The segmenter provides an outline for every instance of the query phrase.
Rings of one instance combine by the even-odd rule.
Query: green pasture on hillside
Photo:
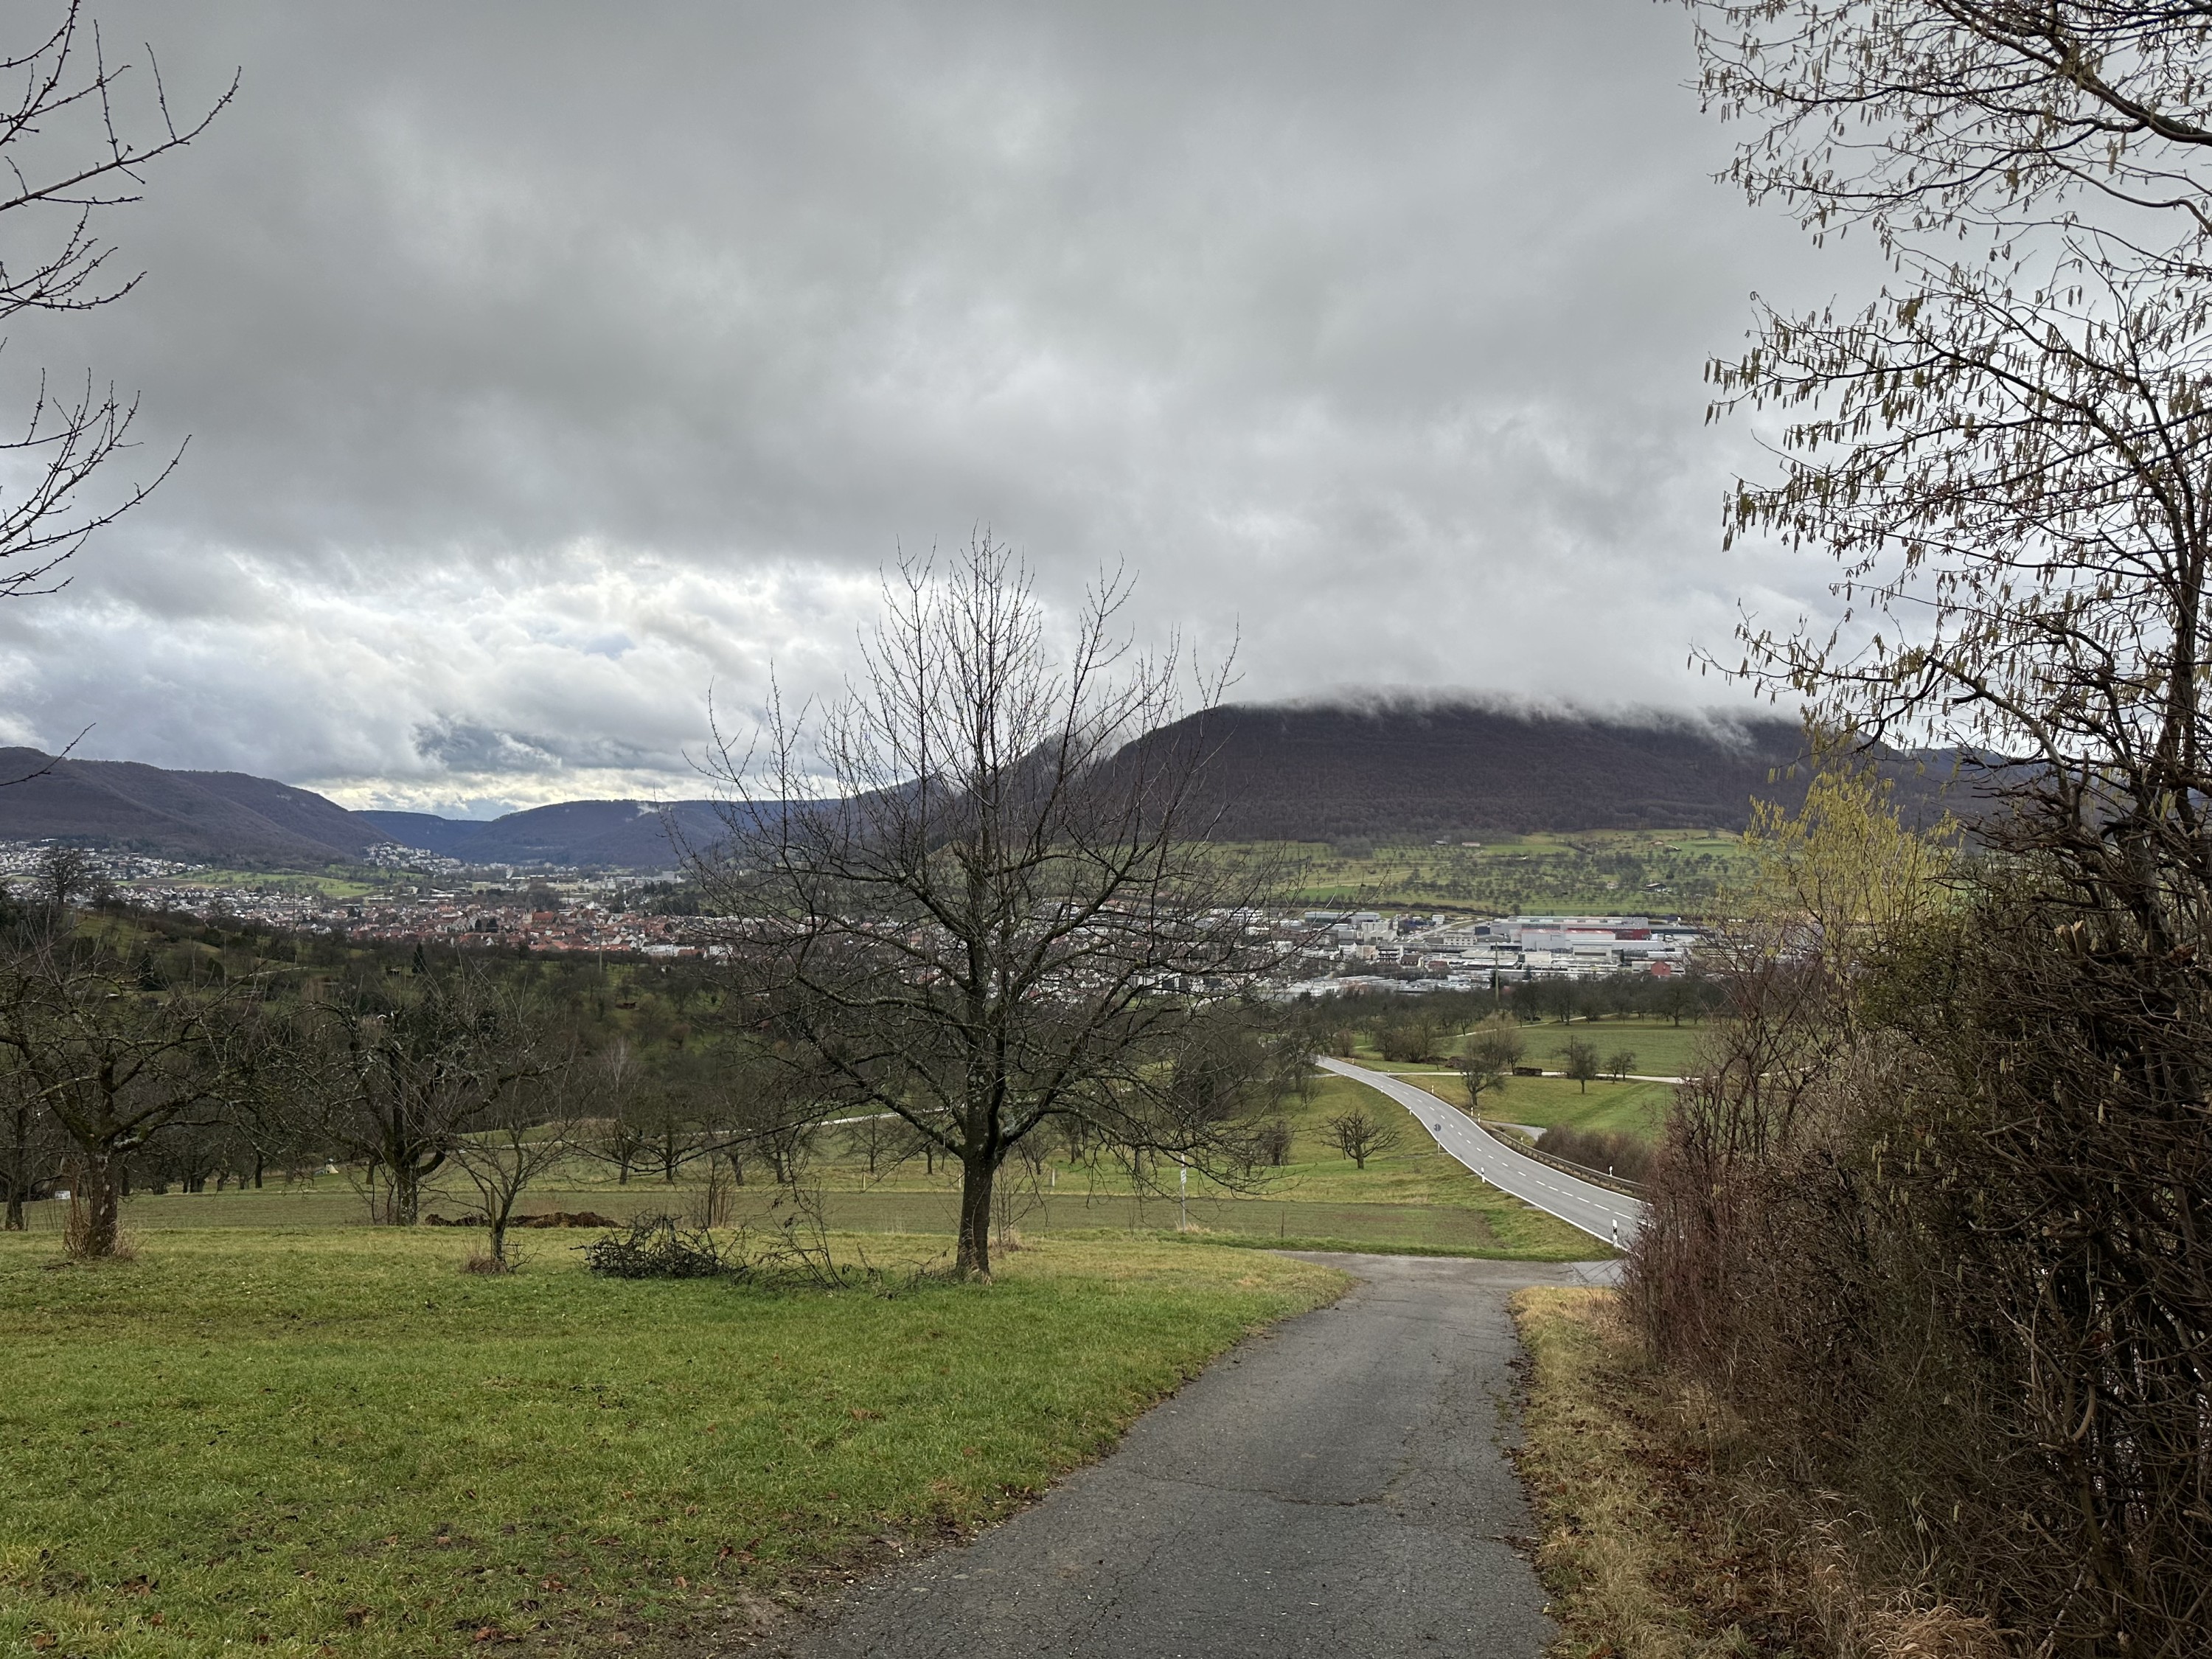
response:
[[[1710,913],[1724,887],[1739,881],[1749,861],[1741,836],[1707,831],[1622,831],[1486,836],[1478,844],[1239,843],[1248,855],[1279,860],[1289,866],[1292,897],[1304,902],[1501,914],[1561,911],[1700,915]]]
[[[0,1237],[0,1321],[10,1333],[9,1385],[0,1396],[11,1495],[0,1514],[0,1646],[15,1652],[137,1659],[243,1651],[365,1659],[491,1651],[697,1650],[744,1630],[765,1601],[840,1564],[874,1559],[998,1517],[1109,1444],[1131,1419],[1255,1326],[1329,1299],[1344,1278],[1286,1257],[1145,1242],[1051,1240],[1007,1255],[992,1287],[925,1282],[895,1296],[593,1279],[568,1251],[545,1250],[512,1279],[463,1276],[460,1237],[435,1231],[143,1230],[137,1261],[63,1267],[49,1236]],[[877,1240],[878,1257],[927,1254],[931,1242]]]
[[[137,885],[193,888],[209,890],[249,891],[296,896],[317,896],[326,899],[356,899],[388,892],[395,881],[391,872],[350,866],[333,866],[319,872],[204,868],[150,878],[143,883],[125,884],[126,888]]]

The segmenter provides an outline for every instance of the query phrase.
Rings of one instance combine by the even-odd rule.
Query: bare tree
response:
[[[194,985],[149,993],[139,988],[131,964],[95,942],[49,936],[0,966],[0,1039],[67,1143],[76,1201],[82,1221],[72,1245],[88,1257],[110,1256],[117,1249],[125,1159],[155,1135],[204,1109],[213,1115],[236,1037],[233,999],[228,988]]]
[[[34,1078],[22,1066],[14,1049],[0,1049],[0,1201],[4,1201],[4,1231],[21,1231],[26,1227],[25,1203],[35,1189],[58,1169],[64,1144],[51,1113],[46,1110]]]
[[[197,115],[180,122],[173,112],[151,48],[145,48],[143,69],[112,58],[80,0],[66,0],[43,26],[11,17],[9,29],[23,44],[0,47],[0,207],[9,257],[0,258],[0,326],[21,313],[84,312],[111,303],[129,292],[140,278],[118,270],[101,226],[112,210],[137,200],[148,165],[196,140],[235,94],[237,81]],[[0,458],[28,483],[0,499],[0,599],[49,590],[57,567],[144,496],[176,465],[174,455],[151,477],[104,501],[87,499],[96,475],[130,446],[137,404],[88,376],[80,392],[57,394],[42,381],[14,435],[0,439]]]
[[[422,1183],[447,1164],[462,1138],[492,1121],[512,1091],[553,1066],[527,1007],[465,959],[435,966],[425,960],[426,971],[396,990],[366,982],[320,1005],[322,1039],[313,1050],[301,1052],[301,1085],[318,1107],[324,1136],[385,1190],[374,1209],[380,1220],[410,1226],[418,1220]]]
[[[1325,1132],[1328,1141],[1363,1171],[1369,1158],[1395,1148],[1403,1142],[1401,1126],[1393,1121],[1377,1118],[1363,1106],[1356,1106],[1326,1119]]]
[[[1556,1054],[1565,1076],[1578,1082],[1582,1092],[1586,1094],[1588,1082],[1601,1074],[1599,1052],[1595,1044],[1583,1038],[1571,1038]]]
[[[489,1261],[497,1273],[514,1270],[507,1239],[516,1206],[527,1188],[568,1159],[576,1152],[578,1121],[568,1064],[554,1057],[540,1070],[505,1091],[483,1121],[453,1141],[450,1158],[477,1192],[487,1225]]]
[[[1143,658],[1116,631],[1128,588],[1115,578],[1089,597],[1060,662],[1048,650],[1050,618],[1009,552],[983,537],[945,567],[902,561],[860,679],[835,706],[793,716],[771,708],[758,750],[718,750],[730,844],[693,860],[703,886],[730,924],[734,999],[774,1035],[769,1051],[798,1077],[823,1115],[890,1110],[962,1165],[957,1271],[988,1277],[993,1182],[1022,1139],[1055,1122],[1078,1118],[1133,1160],[1156,1154],[1227,1173],[1243,1150],[1231,1102],[1178,1090],[1176,1059],[1200,1032],[1205,1000],[1247,983],[1268,957],[1248,924],[1273,872],[1209,854],[1194,791],[1207,750],[1201,721],[1143,744],[1183,714],[1178,654]],[[1218,699],[1219,679],[1199,685],[1201,707]]]
[[[1523,1054],[1523,1042],[1515,1025],[1504,1019],[1479,1029],[1469,1036],[1453,1063],[1468,1090],[1469,1109],[1479,1113],[1482,1094],[1504,1086]]]
[[[1837,617],[1791,629],[1746,619],[1740,672],[1813,702],[1826,726],[1961,747],[1989,761],[2018,811],[1995,831],[2068,867],[2086,917],[2104,911],[2157,951],[2186,948],[2206,930],[2212,881],[2212,742],[2203,691],[2212,653],[2212,514],[2203,484],[2212,459],[2212,16],[2142,0],[2071,0],[2032,7],[1942,0],[1882,0],[1873,5],[1696,0],[1709,102],[1753,123],[1733,173],[1753,199],[1778,201],[1820,236],[1856,224],[1873,234],[1897,268],[1892,285],[1856,313],[1761,316],[1754,349],[1712,370],[1725,409],[1780,411],[1778,480],[1743,482],[1728,498],[1729,529],[1820,549],[1832,560]]]
[[[885,1158],[898,1159],[902,1146],[902,1138],[897,1132],[903,1121],[890,1114],[867,1113],[845,1126],[845,1140],[848,1148],[863,1158],[868,1175],[872,1178]]]
[[[652,1139],[640,1115],[640,1098],[644,1088],[643,1068],[628,1043],[617,1039],[587,1068],[586,1084],[595,1097],[595,1122],[579,1143],[593,1156],[617,1168],[618,1184],[628,1185],[632,1171],[647,1158]]]

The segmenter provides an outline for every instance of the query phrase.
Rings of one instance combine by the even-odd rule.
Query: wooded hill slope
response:
[[[1406,702],[1357,707],[1230,706],[1163,728],[1133,744],[1200,743],[1211,752],[1200,817],[1220,839],[1382,842],[1480,838],[1481,835],[1614,829],[1742,829],[1753,799],[1802,798],[1803,732],[1795,720],[1717,721],[1684,716],[1612,717],[1487,706]],[[1934,810],[1948,767],[1918,768],[1908,762],[1887,766],[1917,811]]]
[[[54,758],[32,748],[0,750],[0,838],[23,841],[56,840],[187,861],[260,866],[314,867],[356,857],[386,836],[372,823],[313,792],[242,773],[175,771],[136,763]]]

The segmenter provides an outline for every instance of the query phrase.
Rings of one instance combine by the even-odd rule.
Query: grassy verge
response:
[[[1249,1249],[1313,1251],[1538,1261],[1586,1261],[1613,1255],[1603,1243],[1594,1242],[1588,1235],[1557,1243],[1547,1243],[1505,1253],[1496,1248],[1467,1247],[1408,1242],[1385,1242],[1329,1236],[1224,1232],[1196,1230],[1158,1235],[1164,1242]]]
[[[1989,1624],[1931,1600],[1901,1571],[1871,1566],[1866,1544],[1832,1501],[1797,1489],[1741,1444],[1722,1406],[1672,1386],[1648,1366],[1607,1291],[1538,1288],[1521,1291],[1511,1304],[1531,1365],[1520,1466],[1537,1510],[1538,1563],[1564,1634],[1555,1653],[1575,1659],[1720,1659],[1720,1656],[1853,1656],[1867,1659],[1996,1659],[2003,1650]]]
[[[1504,1086],[1484,1092],[1481,1115],[1492,1121],[1545,1127],[1559,1124],[1587,1129],[1618,1130],[1656,1141],[1675,1094],[1674,1085],[1662,1083],[1592,1081],[1585,1091],[1578,1083],[1562,1078],[1515,1078]],[[1462,1109],[1468,1100],[1465,1085],[1457,1078],[1414,1073],[1403,1079]]]
[[[12,1335],[0,1434],[11,1449],[10,1501],[0,1513],[0,1648],[89,1656],[204,1656],[236,1645],[320,1659],[480,1651],[503,1642],[559,1653],[726,1634],[816,1573],[992,1520],[1108,1446],[1131,1419],[1255,1326],[1329,1299],[1342,1277],[1289,1259],[1138,1242],[1051,1241],[1011,1255],[988,1290],[928,1283],[900,1296],[754,1291],[717,1283],[599,1281],[552,1235],[517,1278],[466,1278],[456,1271],[465,1238],[361,1231],[202,1230],[148,1234],[137,1261],[57,1268],[50,1239],[0,1237],[0,1321]]]

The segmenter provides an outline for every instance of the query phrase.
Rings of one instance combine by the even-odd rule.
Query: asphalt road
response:
[[[1364,1083],[1409,1110],[1443,1151],[1501,1189],[1607,1243],[1626,1247],[1643,1224],[1646,1208],[1641,1201],[1603,1186],[1577,1179],[1537,1160],[1517,1154],[1474,1124],[1461,1111],[1413,1084],[1334,1058],[1321,1057],[1316,1063],[1333,1073]]]
[[[1534,1574],[1511,1542],[1529,1528],[1522,1492],[1502,1449],[1516,1341],[1504,1304],[1512,1290],[1531,1283],[1578,1283],[1575,1267],[1413,1257],[1331,1255],[1364,1281],[1335,1306],[1287,1322],[1242,1346],[1137,1424],[1117,1451],[970,1546],[940,1553],[856,1583],[775,1650],[805,1659],[1346,1659],[1425,1654],[1534,1659],[1553,1632]]]

